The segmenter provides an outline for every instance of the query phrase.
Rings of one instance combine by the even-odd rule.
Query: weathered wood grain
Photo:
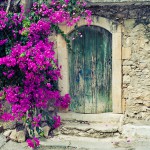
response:
[[[70,108],[71,110],[75,112],[86,113],[94,113],[107,112],[112,111],[111,87],[112,77],[112,47],[111,42],[112,44],[112,38],[110,33],[106,30],[99,27],[93,26],[89,27],[85,26],[83,26],[78,29],[79,31],[82,35],[82,37],[78,36],[77,38],[72,41],[72,47],[73,51],[69,52],[69,71],[70,77],[69,75],[70,81],[70,93],[72,97],[72,102]],[[71,38],[74,38],[76,32],[72,32],[70,35]]]

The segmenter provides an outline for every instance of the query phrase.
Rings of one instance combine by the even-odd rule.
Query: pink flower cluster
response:
[[[29,147],[34,148],[38,147],[40,144],[40,142],[38,138],[34,137],[33,139],[27,139],[27,141],[25,142],[27,142]]]
[[[0,118],[1,119],[7,121],[13,121],[15,119],[14,116],[13,116],[9,113],[3,113],[3,114]]]
[[[39,124],[42,118],[42,115],[40,113],[37,117],[33,117],[33,119],[32,126],[35,127],[39,127]]]
[[[12,48],[10,55],[5,56],[7,57],[0,58],[0,65],[5,65],[9,67],[19,66],[21,72],[25,75],[23,80],[21,81],[25,84],[24,85],[23,87],[15,86],[10,86],[4,89],[6,96],[5,100],[12,105],[12,114],[15,118],[20,119],[25,115],[27,111],[35,107],[40,108],[38,109],[43,109],[47,108],[48,104],[48,101],[53,100],[55,100],[55,105],[57,106],[61,106],[65,108],[69,106],[71,97],[70,99],[69,95],[63,96],[65,97],[60,96],[60,92],[52,89],[54,87],[50,83],[55,80],[57,81],[60,76],[60,69],[57,64],[57,62],[54,56],[53,45],[53,43],[48,41],[44,42],[40,41],[33,47],[32,43],[29,42],[27,45],[23,46],[19,44]],[[14,70],[9,70],[8,73],[4,72],[8,79],[9,78],[13,77],[14,73]]]
[[[71,0],[64,0],[64,4],[60,4],[58,5],[59,0],[54,0],[51,2],[51,6],[52,5],[58,9],[56,10],[53,8],[48,8],[47,5],[43,4],[40,6],[39,7],[37,2],[36,1],[33,5],[34,8],[32,9],[36,11],[36,14],[43,16],[48,17],[50,22],[54,24],[64,23],[68,26],[72,26],[76,24],[80,19],[80,15],[82,14],[77,13],[76,10],[73,12],[73,18],[72,15],[64,8],[66,8],[70,1]],[[90,10],[86,10],[82,12],[79,12],[83,14],[86,16],[86,20],[89,26],[90,25],[91,25],[92,20],[91,17],[91,12]],[[86,2],[82,2],[82,3],[77,1],[76,4],[77,5],[82,5],[83,7],[86,6]]]
[[[86,21],[89,27],[91,25],[92,21],[91,17],[92,13],[90,10],[85,10],[86,15],[87,13],[86,17]]]
[[[60,126],[61,122],[60,116],[55,116],[53,117],[54,121],[53,127],[56,128],[58,128]]]
[[[21,6],[20,5],[21,11],[18,15],[18,13],[14,13],[12,17],[12,21],[11,19],[13,25],[14,23],[16,27],[17,26],[21,23],[22,23],[23,19],[25,19],[24,12],[24,8],[25,7]]]
[[[7,21],[8,23],[7,13],[5,12],[6,11],[0,10],[0,30],[3,30],[5,28]]]
[[[5,44],[8,40],[6,39],[2,40],[0,40],[0,46]]]
[[[28,30],[29,30],[29,35],[28,36],[31,42],[32,41],[37,42],[41,39],[41,35],[45,37],[47,37],[50,33],[50,28],[51,26],[49,21],[42,19],[41,19],[36,23],[32,23],[30,26]]]
[[[61,74],[60,72],[61,68],[55,58],[54,43],[48,40],[48,36],[59,28],[53,28],[64,22],[67,26],[72,26],[78,23],[82,15],[86,18],[87,24],[90,25],[92,20],[91,19],[91,11],[82,9],[86,4],[85,2],[79,2],[79,1],[74,4],[75,8],[72,7],[72,11],[69,11],[71,2],[73,1],[67,0],[62,1],[58,0],[52,0],[49,7],[44,3],[40,5],[34,2],[32,10],[32,15],[28,16],[27,20],[24,15],[24,10],[21,6],[21,14],[14,13],[11,18],[7,19],[7,13],[1,9],[0,14],[0,32],[7,28],[10,32],[13,39],[12,45],[10,53],[0,59],[0,65],[5,66],[5,70],[2,71],[3,76],[9,80],[7,81],[15,80],[16,78],[16,82],[5,87],[3,87],[3,92],[2,96],[4,96],[6,101],[11,105],[11,112],[7,113],[4,113],[1,117],[4,121],[24,119],[26,124],[31,128],[31,132],[35,128],[39,128],[43,119],[53,128],[58,128],[61,123],[60,116],[48,116],[45,111],[48,110],[49,104],[50,103],[56,108],[60,107],[65,108],[69,107],[71,99],[70,95],[68,94],[61,96],[60,92],[57,87],[57,83],[59,78],[61,78]],[[28,139],[27,142],[30,147],[34,148],[39,146],[39,140],[35,138],[33,132],[33,139]],[[9,44],[11,42],[9,38],[5,37],[4,39],[0,40],[0,45],[4,45],[8,41]],[[0,111],[2,107],[0,103]],[[14,39],[19,39],[16,42]]]

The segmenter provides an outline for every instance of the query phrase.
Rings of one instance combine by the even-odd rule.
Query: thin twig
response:
[[[7,14],[9,11],[11,0],[8,0],[7,8],[6,9]]]

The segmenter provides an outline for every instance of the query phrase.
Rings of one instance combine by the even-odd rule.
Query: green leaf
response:
[[[40,131],[39,127],[36,127],[36,130],[39,135]]]
[[[29,27],[31,23],[29,19],[30,18],[27,18],[23,20],[23,27],[25,28]]]
[[[26,122],[26,116],[23,116],[22,119],[23,122]]]
[[[39,135],[43,137],[44,135],[44,131],[42,131]]]
[[[19,56],[22,57],[23,57],[27,54],[23,53]]]

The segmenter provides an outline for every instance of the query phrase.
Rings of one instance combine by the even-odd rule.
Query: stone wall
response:
[[[123,111],[126,117],[126,122],[133,122],[133,120],[139,121],[140,120],[144,120],[149,121],[150,119],[150,61],[150,17],[149,19],[150,13],[150,2],[143,3],[139,2],[137,3],[122,3],[124,4],[118,3],[88,3],[88,8],[92,10],[93,16],[99,17],[103,17],[109,20],[111,20],[112,24],[118,25],[122,27],[122,85],[122,95]],[[102,22],[97,19],[97,25],[102,25]],[[63,43],[59,41],[59,47],[63,47]],[[63,59],[58,58],[61,64],[63,63]],[[65,68],[68,65],[64,64]],[[119,88],[114,90],[120,90]],[[63,83],[63,88],[65,86]]]
[[[124,30],[122,39],[122,43],[123,49],[127,55],[123,58],[123,98],[126,102],[126,108],[125,113],[127,117],[135,118],[140,119],[146,120],[150,120],[150,24],[141,24],[143,23],[136,24],[134,19],[130,19],[132,20],[128,20],[124,21]]]
[[[88,8],[92,10],[93,16],[102,17],[106,18],[110,20],[114,23],[122,26],[122,77],[122,97],[123,107],[126,118],[126,122],[133,122],[133,120],[143,120],[150,121],[150,17],[149,19],[150,13],[150,2],[146,2],[144,3],[128,4],[128,3],[124,5],[112,3],[89,3]],[[61,64],[63,60],[59,60]]]
[[[92,10],[94,16],[100,17],[104,17],[114,22],[114,24],[120,24],[122,27],[122,76],[123,74],[122,83],[122,94],[123,110],[125,114],[126,118],[126,122],[141,122],[138,120],[146,121],[146,122],[150,120],[150,17],[149,19],[150,13],[150,4],[148,1],[144,3],[137,2],[139,3],[125,3],[123,5],[116,3],[89,3],[88,7]]]

